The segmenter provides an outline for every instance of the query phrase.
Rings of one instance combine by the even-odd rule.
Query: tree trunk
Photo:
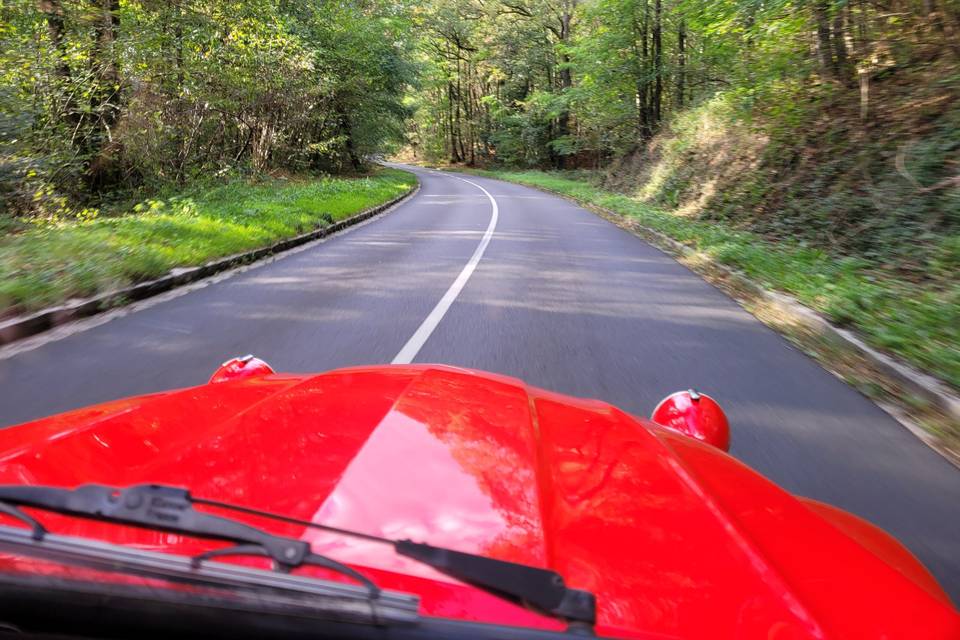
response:
[[[858,44],[855,50],[858,58],[863,58],[867,54],[870,38],[867,19],[867,4],[865,0],[857,0],[858,9],[857,14],[856,28],[854,32],[856,36],[855,40]]]
[[[183,95],[185,80],[184,57],[183,5],[181,0],[175,0],[175,27],[174,29],[175,49],[176,86],[178,98]]]
[[[633,42],[635,63],[635,79],[637,122],[638,131],[641,141],[647,141],[651,136],[648,96],[649,77],[647,68],[649,47],[648,38],[648,0],[641,0],[643,4],[642,18],[636,15],[637,6],[634,2],[632,9]]]
[[[813,5],[814,16],[816,21],[817,47],[817,52],[822,73],[826,76],[837,77],[832,54],[831,32],[829,16],[829,9],[828,0],[814,0]]]
[[[41,0],[38,4],[40,10],[46,18],[48,32],[58,57],[56,68],[57,74],[66,79],[71,78],[71,70],[67,61],[67,55],[65,39],[65,21],[63,8],[60,0]]]
[[[64,11],[60,0],[41,0],[38,4],[39,10],[44,14],[47,25],[47,30],[57,56],[56,73],[65,83],[70,83],[72,76],[72,72],[68,62],[68,52],[66,46],[66,28]],[[76,133],[82,122],[83,116],[77,105],[74,92],[65,87],[64,91],[63,118],[71,130],[71,134],[76,140]]]
[[[184,67],[184,50],[183,13],[182,0],[169,0],[173,4],[170,8],[173,18],[173,66],[175,73],[174,100],[175,120],[174,127],[177,150],[177,164],[175,174],[175,179],[178,184],[183,184],[185,177],[185,169],[188,159],[190,143],[184,134],[187,125],[185,112],[184,95],[185,72]]]
[[[353,130],[352,121],[347,110],[343,110],[343,123],[346,134],[346,147],[351,164],[354,171],[358,172],[362,170],[364,166],[364,160],[357,151],[353,134]]]
[[[848,58],[846,45],[844,37],[844,13],[838,10],[833,20],[832,39],[834,58],[834,65],[833,69],[836,77],[846,83],[850,80],[848,70]]]
[[[460,50],[458,48],[457,55],[457,75],[455,95],[455,115],[457,154],[461,161],[466,160],[466,155],[463,142],[463,123],[461,113],[462,91]]]
[[[112,140],[112,130],[120,116],[120,77],[114,50],[120,27],[119,0],[96,0],[95,5],[99,12],[94,24],[94,44],[90,58],[92,75],[96,78],[96,84],[90,98],[90,109],[97,119],[93,130],[85,138],[83,147],[90,159],[87,171],[88,187],[93,191],[98,192],[116,183],[118,179],[117,156],[119,145]]]
[[[565,53],[561,53],[561,68],[559,72],[559,82],[560,94],[564,93],[572,87],[572,72],[570,68],[570,57]],[[572,9],[571,3],[565,3],[560,21],[561,25],[559,39],[561,43],[566,43],[571,35]],[[562,138],[569,136],[570,130],[570,114],[568,109],[564,108],[557,118],[557,137]],[[556,158],[556,167],[562,169],[566,167],[566,156],[558,154]]]
[[[940,14],[937,9],[935,0],[923,0],[923,9],[928,26],[934,32],[942,36],[944,33],[944,25]]]
[[[648,38],[649,32],[649,9],[648,0],[635,0],[631,5],[631,24],[633,31],[633,61],[634,86],[636,93],[635,98],[637,110],[637,133],[641,141],[650,140],[650,112],[648,94],[650,79],[648,72],[649,46]],[[643,2],[643,13],[638,15],[637,8],[638,2]]]
[[[686,33],[685,20],[680,17],[678,28],[677,38],[678,54],[678,64],[677,95],[676,102],[678,110],[684,107],[685,81],[686,51]]]
[[[468,60],[465,65],[466,69],[466,91],[465,110],[467,123],[467,127],[469,156],[468,165],[475,166],[476,131],[475,130],[475,113],[473,99],[474,88],[473,81],[472,65]]]
[[[662,78],[663,74],[662,53],[662,0],[654,0],[654,18],[652,34],[653,43],[654,81],[652,108],[652,124],[655,129],[661,120],[662,95],[663,83]]]
[[[91,63],[98,82],[98,86],[91,99],[94,113],[98,112],[103,127],[111,127],[118,120],[119,73],[114,54],[113,45],[116,41],[120,25],[119,8],[119,0],[98,0],[101,14],[94,24],[94,46],[91,56]]]
[[[453,113],[454,109],[454,90],[452,82],[448,82],[447,100],[448,104],[447,114],[448,116],[448,125],[450,140],[450,161],[452,164],[461,161],[457,151],[455,125]]]

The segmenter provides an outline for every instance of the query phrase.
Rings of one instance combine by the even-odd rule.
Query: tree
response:
[[[410,61],[413,43],[409,30],[411,7],[402,0],[366,0],[362,3],[307,3],[279,0],[11,0],[2,4],[0,69],[4,82],[0,114],[11,130],[0,159],[15,170],[0,172],[0,191],[11,194],[8,209],[29,214],[45,207],[46,193],[59,211],[67,203],[84,204],[135,188],[150,190],[170,181],[182,184],[195,176],[239,170],[360,170],[368,156],[401,142],[407,113],[402,101],[415,73]]]
[[[845,86],[853,79],[853,68],[867,68],[892,55],[909,55],[910,25],[945,52],[957,48],[948,36],[957,13],[930,0],[921,7],[899,0],[888,6],[833,0],[581,0],[431,0],[424,10],[429,28],[421,49],[428,84],[443,79],[445,90],[427,90],[417,104],[421,115],[442,106],[447,117],[428,119],[443,129],[448,159],[473,163],[477,158],[561,167],[613,157],[647,143],[673,114],[721,90],[736,94],[746,110],[791,108],[797,97],[784,92],[826,80]],[[418,127],[421,134],[432,135],[428,128]]]

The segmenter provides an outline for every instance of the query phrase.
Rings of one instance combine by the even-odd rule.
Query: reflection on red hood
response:
[[[315,376],[268,375],[109,403],[0,431],[0,483],[48,484],[69,487],[92,482],[120,486],[151,481],[189,487],[193,494],[392,538],[408,539],[557,570],[571,586],[597,594],[599,632],[646,638],[960,638],[960,619],[936,584],[899,545],[851,517],[795,499],[719,450],[632,417],[602,402],[580,400],[531,388],[514,379],[447,367],[412,366],[346,369]],[[348,562],[372,576],[382,587],[419,593],[424,614],[559,629],[558,623],[501,601],[394,554],[391,548],[311,530],[272,525],[277,532],[310,540],[315,551]],[[89,535],[145,547],[190,554],[213,544],[168,534],[42,515],[56,532]]]

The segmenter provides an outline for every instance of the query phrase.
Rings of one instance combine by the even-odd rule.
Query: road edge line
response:
[[[415,176],[417,183],[404,194],[325,227],[276,242],[271,245],[217,259],[196,267],[175,267],[165,276],[69,303],[46,308],[30,314],[13,317],[0,323],[0,348],[48,331],[60,326],[122,307],[210,277],[217,274],[242,265],[251,265],[268,258],[278,256],[290,250],[313,241],[327,237],[368,220],[411,199],[419,192],[421,185],[415,173],[408,172]]]

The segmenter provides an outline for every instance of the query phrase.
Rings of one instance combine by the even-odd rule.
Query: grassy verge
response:
[[[385,168],[367,177],[275,180],[257,183],[237,182],[207,190],[184,193],[165,199],[149,200],[117,215],[26,224],[17,232],[0,237],[0,316],[37,309],[73,298],[87,296],[160,276],[175,267],[195,266],[213,259],[256,248],[332,223],[396,197],[413,187],[416,181],[411,173]]]
[[[671,214],[624,195],[608,191],[561,174],[536,171],[483,171],[484,175],[547,189],[623,215],[696,249],[718,262],[740,270],[756,282],[768,288],[785,292],[824,314],[836,324],[853,328],[874,346],[893,354],[960,389],[960,282],[956,281],[924,286],[899,280],[870,268],[866,262],[857,258],[832,256],[820,250],[785,241],[773,243],[754,233],[737,230],[723,223],[702,221]]]

